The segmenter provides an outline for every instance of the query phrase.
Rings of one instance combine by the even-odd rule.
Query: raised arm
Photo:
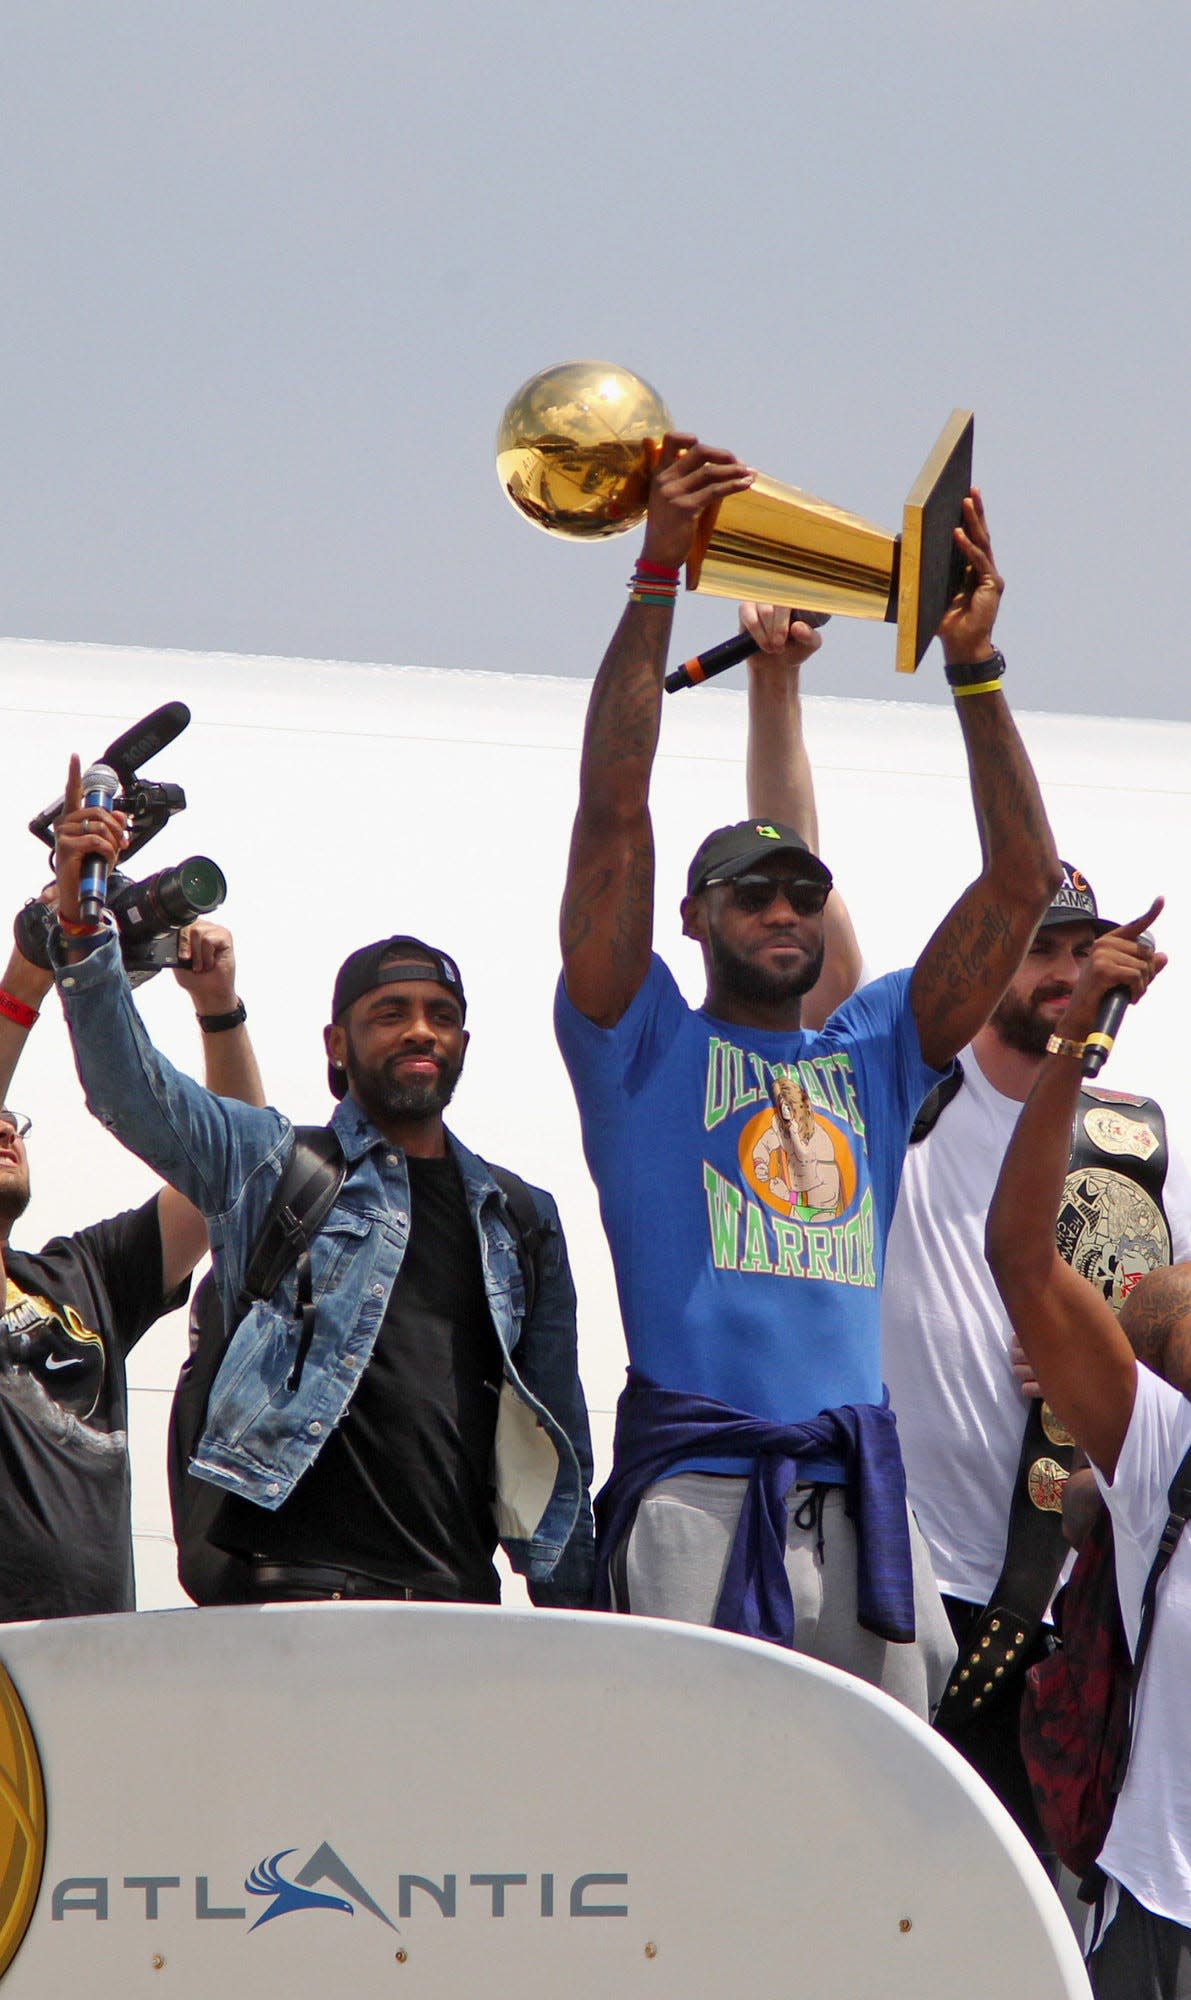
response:
[[[11,1083],[44,998],[53,985],[53,973],[28,961],[14,942],[0,989],[0,1105],[7,1103]]]
[[[259,1107],[266,1102],[261,1076],[246,1023],[246,1014],[236,989],[236,962],[232,935],[224,926],[199,920],[183,929],[179,941],[179,964],[174,974],[178,984],[190,996],[202,1037],[205,1085],[213,1093]]]
[[[115,936],[105,924],[87,935],[79,914],[79,874],[85,855],[98,851],[114,864],[124,835],[120,815],[80,806],[78,758],[72,760],[66,794],[67,808],[57,830],[59,933],[51,938],[51,951],[88,1107],[126,1145],[207,1216],[221,1215],[236,1200],[259,1165],[271,1157],[283,1155],[289,1141],[288,1123],[272,1110],[217,1096],[174,1067],[151,1043],[131,998]]]
[[[917,961],[912,978],[911,999],[925,1060],[942,1070],[987,1020],[1026,951],[1035,929],[1061,881],[1061,868],[1035,776],[1000,688],[955,694],[965,744],[983,862],[981,873],[948,914]],[[956,540],[968,564],[964,586],[948,609],[939,632],[948,669],[963,675],[989,662],[989,673],[973,682],[978,689],[997,677],[999,663],[992,644],[993,627],[1004,585],[996,569],[980,495],[975,491],[964,501],[964,527],[956,529]]]
[[[1112,987],[1125,986],[1136,1001],[1165,964],[1165,956],[1140,941],[1140,935],[1161,909],[1160,898],[1145,916],[1098,940],[1096,952],[1086,961],[1057,1033],[1075,1051],[1047,1055],[1020,1116],[1001,1169],[986,1228],[986,1255],[1007,1312],[1043,1395],[1105,1478],[1112,1478],[1132,1411],[1137,1365],[1130,1342],[1101,1292],[1064,1262],[1055,1245],[1055,1223],[1068,1164],[1072,1129],[1082,1078],[1082,1043],[1094,1026],[1100,1000]]]
[[[561,944],[566,991],[576,1009],[598,1024],[609,1028],[622,1017],[643,982],[649,966],[653,929],[654,852],[648,795],[659,730],[664,674],[673,614],[673,603],[640,601],[634,595],[627,606],[597,673],[589,705],[581,760],[579,805],[573,830],[561,916]],[[690,435],[669,434],[663,442],[652,477],[642,560],[675,576],[688,555],[700,516],[707,508],[748,487],[754,475],[727,452],[707,447]]]
[[[820,852],[818,821],[812,770],[803,735],[800,684],[801,667],[822,644],[821,633],[782,607],[746,603],[740,606],[740,623],[759,649],[748,661],[747,809],[750,816],[778,821],[797,830],[817,856]],[[816,985],[802,998],[802,1026],[819,1029],[834,1010],[857,988],[863,963],[849,911],[838,889],[832,889],[824,909],[824,965]]]
[[[265,1102],[263,1086],[246,1023],[234,1017],[243,1011],[237,994],[234,944],[230,931],[222,926],[201,920],[185,928],[179,939],[181,961],[174,975],[193,1003],[203,1050],[205,1088],[214,1094],[263,1108]],[[165,1291],[169,1291],[193,1270],[210,1245],[207,1226],[201,1211],[181,1193],[167,1185],[159,1195],[158,1210]]]

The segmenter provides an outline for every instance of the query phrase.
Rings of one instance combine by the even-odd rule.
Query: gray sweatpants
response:
[[[927,1546],[911,1513],[910,1524],[917,1638],[911,1643],[889,1643],[857,1623],[856,1544],[854,1528],[845,1511],[842,1487],[822,1488],[821,1524],[812,1489],[797,1486],[790,1494],[786,1562],[794,1606],[795,1650],[853,1674],[880,1689],[928,1721],[934,1714],[956,1657],[956,1646],[932,1571]],[[618,1610],[711,1626],[746,1486],[742,1477],[690,1472],[661,1481],[646,1490],[626,1542],[611,1566]]]

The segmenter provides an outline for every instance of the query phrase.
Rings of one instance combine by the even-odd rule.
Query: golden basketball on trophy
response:
[[[918,666],[963,575],[953,538],[971,480],[973,412],[956,409],[945,425],[905,502],[901,533],[893,533],[764,474],[704,516],[686,570],[687,588],[719,597],[759,600],[801,610],[893,622],[897,627],[896,668],[911,673]],[[647,381],[614,364],[581,360],[545,370],[525,383],[507,405],[497,436],[497,474],[510,501],[537,527],[566,539],[595,540],[622,533],[645,518],[651,470],[662,438],[673,425],[666,403]]]

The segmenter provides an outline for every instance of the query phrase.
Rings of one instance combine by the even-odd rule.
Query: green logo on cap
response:
[[[757,824],[754,831],[760,837],[781,842],[782,836],[778,830],[771,825],[763,824]]]

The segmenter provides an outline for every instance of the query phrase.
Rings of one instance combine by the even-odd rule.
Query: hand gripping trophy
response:
[[[704,519],[686,571],[687,588],[717,596],[758,600],[810,612],[883,620],[897,625],[896,669],[916,670],[962,577],[952,538],[971,479],[973,413],[959,409],[951,415],[906,500],[901,534],[895,534],[760,473],[748,491],[730,497]],[[507,405],[498,430],[497,474],[510,501],[533,523],[548,533],[575,540],[603,539],[634,527],[645,515],[650,473],[663,437],[673,423],[660,395],[645,380],[613,364],[585,360],[550,368],[526,381]]]

